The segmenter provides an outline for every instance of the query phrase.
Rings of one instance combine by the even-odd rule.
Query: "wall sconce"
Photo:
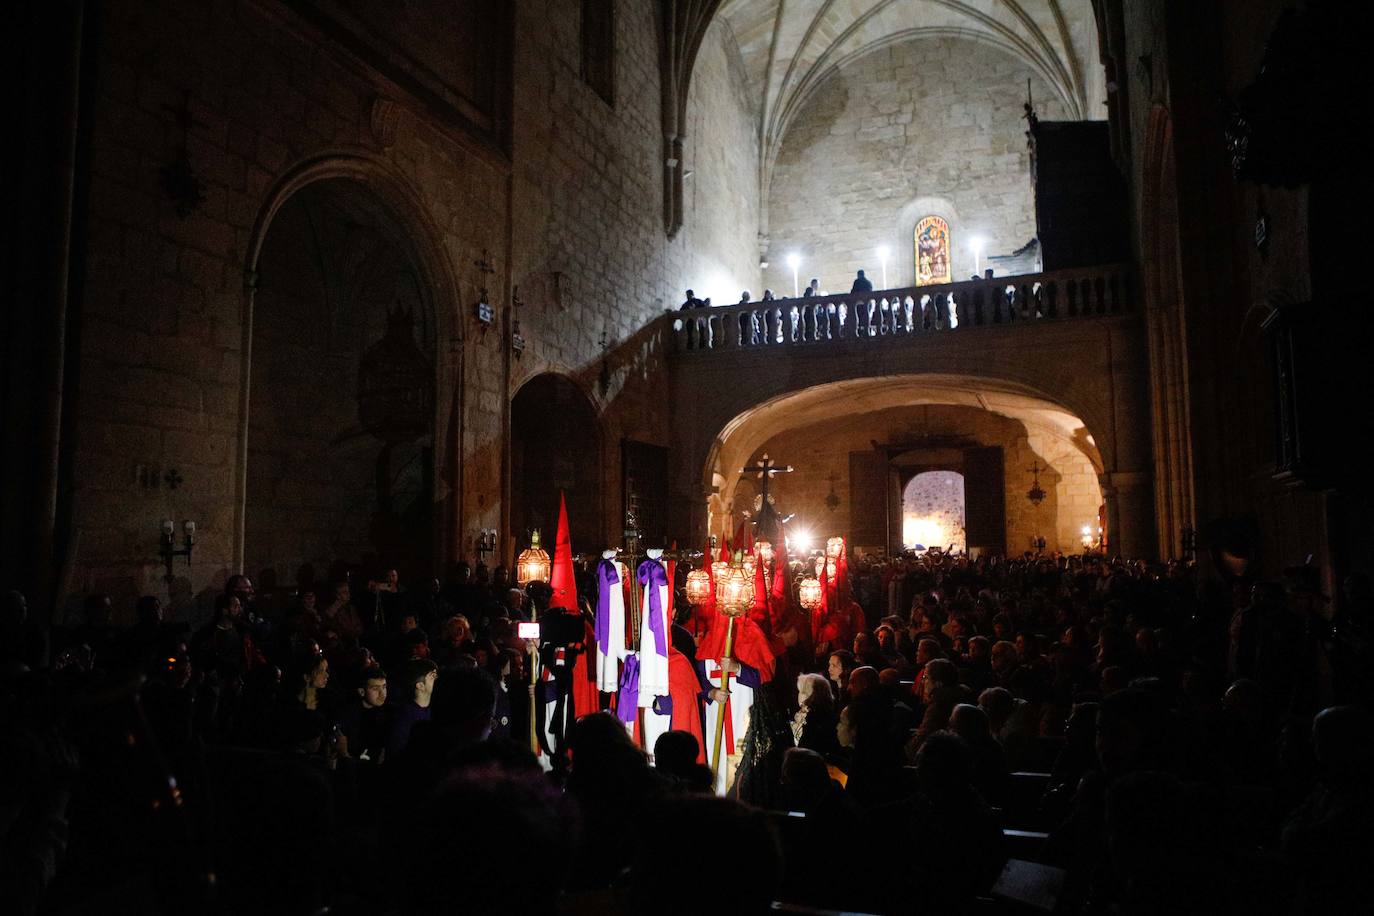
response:
[[[841,501],[835,489],[835,483],[839,480],[839,475],[833,469],[826,479],[830,482],[830,489],[824,501],[828,509],[833,512],[837,509]]]
[[[489,295],[486,283],[485,277],[495,272],[489,261],[487,249],[483,249],[482,257],[473,263],[484,276],[480,289],[479,300],[475,308],[475,315],[484,332],[494,322],[494,309],[489,303]]]
[[[495,552],[497,548],[497,533],[495,529],[482,529],[479,533],[476,540],[475,547],[479,562],[484,562],[487,555]]]
[[[512,317],[512,324],[511,348],[517,360],[521,357],[526,345],[526,341],[520,330],[520,322],[518,317]],[[512,296],[512,309],[513,315],[524,304],[518,295],[518,287],[515,287]]]
[[[186,556],[188,569],[190,566],[190,559],[194,545],[196,526],[195,521],[187,520],[183,522],[183,548],[177,549],[174,542],[175,524],[170,518],[162,521],[160,543],[160,554],[164,561],[166,569],[164,580],[170,584],[175,580],[173,569],[174,558],[178,556]]]
[[[1039,472],[1049,468],[1042,468],[1038,465],[1038,461],[1033,462],[1033,484],[1030,490],[1026,494],[1028,500],[1037,507],[1041,504],[1048,494],[1041,486],[1038,476]]]

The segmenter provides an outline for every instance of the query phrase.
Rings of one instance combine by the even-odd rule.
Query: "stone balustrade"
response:
[[[1120,264],[982,280],[974,280],[857,294],[849,293],[804,299],[797,298],[722,307],[702,308],[675,312],[670,322],[677,351],[709,351],[748,348],[820,345],[831,341],[902,337],[1022,323],[1119,315],[1133,311],[1134,303],[1128,279],[1128,265]]]

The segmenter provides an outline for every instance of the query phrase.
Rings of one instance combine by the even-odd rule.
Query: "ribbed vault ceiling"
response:
[[[743,57],[760,120],[761,151],[766,181],[788,127],[811,94],[839,67],[883,46],[918,38],[963,38],[1001,49],[1019,59],[1049,82],[1074,119],[1104,118],[1105,89],[1098,64],[1095,23],[1090,0],[723,0],[719,13],[730,25]]]

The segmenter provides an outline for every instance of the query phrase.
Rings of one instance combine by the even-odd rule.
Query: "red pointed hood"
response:
[[[790,586],[790,574],[789,564],[790,556],[786,546],[787,542],[783,525],[779,523],[778,530],[778,542],[774,548],[775,566],[773,580],[773,586],[772,599],[785,601],[791,593]]]
[[[555,550],[553,559],[550,585],[553,593],[549,607],[557,607],[573,612],[579,611],[572,557],[568,519],[565,495],[560,491],[560,508]]]

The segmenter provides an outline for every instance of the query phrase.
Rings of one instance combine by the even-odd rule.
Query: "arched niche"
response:
[[[339,573],[339,566],[396,567],[408,582],[433,574],[440,550],[443,511],[436,497],[439,325],[435,291],[411,226],[382,195],[362,181],[342,176],[321,178],[294,189],[274,210],[257,248],[251,324],[246,332],[251,359],[245,396],[246,469],[243,486],[243,568],[259,577],[267,570],[283,583]]]
[[[580,554],[601,550],[602,503],[601,498],[602,454],[598,415],[591,400],[577,385],[565,376],[548,373],[533,377],[519,388],[511,404],[511,503],[510,526],[517,552],[528,544],[530,530],[539,528],[547,549],[552,554],[557,523],[560,491],[566,496],[573,549]]]

